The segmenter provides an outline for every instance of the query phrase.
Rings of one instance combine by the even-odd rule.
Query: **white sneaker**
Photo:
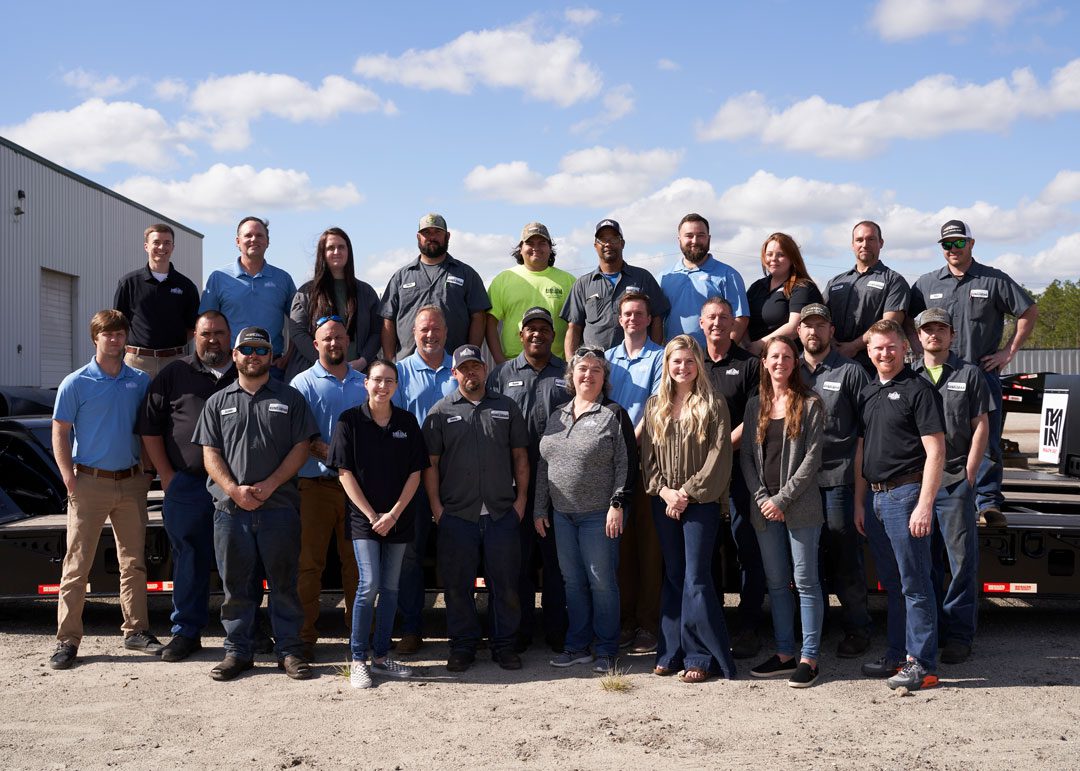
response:
[[[371,688],[373,684],[368,664],[360,661],[353,661],[351,664],[350,684],[352,688],[361,689]]]
[[[371,665],[371,670],[374,674],[403,679],[412,677],[414,673],[413,669],[394,660],[388,656],[380,663],[375,661]]]

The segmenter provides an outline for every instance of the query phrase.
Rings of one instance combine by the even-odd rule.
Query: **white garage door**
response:
[[[74,369],[73,354],[73,326],[74,278],[70,275],[43,269],[41,273],[40,292],[41,329],[40,344],[40,374],[41,386],[46,388],[58,386],[64,377]]]

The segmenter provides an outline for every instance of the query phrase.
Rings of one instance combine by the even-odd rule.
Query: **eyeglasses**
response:
[[[249,356],[254,354],[260,356],[268,356],[271,352],[271,348],[263,346],[241,345],[237,349],[243,356]]]
[[[964,238],[960,238],[952,241],[943,241],[939,243],[945,252],[953,249],[964,249],[968,242],[968,239]]]
[[[315,328],[317,329],[326,323],[332,321],[340,323],[345,323],[342,317],[338,315],[328,315],[318,318],[315,324]]]
[[[373,378],[368,378],[368,382],[374,385],[379,387],[391,385],[397,382],[397,378],[389,378],[371,377]]]
[[[580,346],[575,352],[575,357],[593,356],[603,358],[605,352],[602,348],[594,346]]]

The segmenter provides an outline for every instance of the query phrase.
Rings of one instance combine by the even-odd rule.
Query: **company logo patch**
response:
[[[933,293],[928,296],[928,299],[933,300],[943,299],[943,293]]]
[[[126,382],[125,387],[129,389],[134,389],[138,387],[138,384],[134,382]]]
[[[885,289],[885,283],[881,281],[872,280],[867,282],[867,286],[871,288],[878,289]]]
[[[642,291],[641,287],[637,286],[627,286],[624,292],[630,292],[641,293]]]
[[[462,416],[449,416],[446,421],[449,425],[449,423],[453,423],[458,422],[462,420]]]
[[[824,381],[822,385],[823,385],[823,389],[827,391],[838,392],[841,390],[841,382],[837,381]]]
[[[279,403],[269,403],[268,408],[269,412],[273,413],[288,414],[289,410],[289,406],[285,404]]]
[[[888,393],[888,398],[895,401],[900,399],[901,398],[899,393],[895,391]]]
[[[175,287],[170,290],[170,293],[178,295],[182,295],[183,294],[183,290],[179,287]]]
[[[726,376],[727,375],[736,375],[740,374],[738,369],[733,367],[725,371]]]
[[[524,380],[516,380],[514,381],[510,381],[507,383],[507,387],[519,387],[524,386]]]
[[[460,277],[454,276],[447,276],[446,283],[451,284],[458,286],[464,286],[464,279]]]
[[[229,408],[224,408],[220,410],[220,415],[224,416],[234,414],[239,410],[235,407],[227,407]]]
[[[407,283],[403,283],[401,286],[402,289],[406,289],[415,287],[417,283],[413,282],[409,282]]]
[[[406,432],[399,430],[392,432],[392,437],[396,439],[406,439],[407,437]]]
[[[986,289],[970,289],[970,297],[977,299],[987,299],[989,296],[989,291]]]
[[[566,388],[567,386],[567,381],[562,378],[556,378],[555,381],[556,386]]]
[[[510,415],[509,411],[503,410],[491,410],[490,413],[493,419],[506,420],[510,420]]]
[[[967,385],[965,382],[948,382],[946,387],[948,391],[965,392]]]

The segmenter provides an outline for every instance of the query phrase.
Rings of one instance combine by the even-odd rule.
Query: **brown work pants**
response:
[[[300,636],[304,643],[313,644],[319,639],[316,624],[320,610],[321,579],[326,565],[327,553],[331,538],[336,536],[338,556],[341,563],[341,579],[345,602],[345,624],[347,630],[351,630],[351,617],[358,581],[358,569],[351,542],[346,531],[346,495],[337,478],[301,478],[299,482],[301,530],[298,582],[298,593],[304,612],[304,621]]]
[[[663,576],[662,557],[657,533],[651,512],[651,504],[640,479],[631,498],[629,516],[625,518],[625,526],[620,541],[618,580],[620,592],[621,614],[621,625],[624,630],[643,629],[654,635],[658,633],[660,593]]]

